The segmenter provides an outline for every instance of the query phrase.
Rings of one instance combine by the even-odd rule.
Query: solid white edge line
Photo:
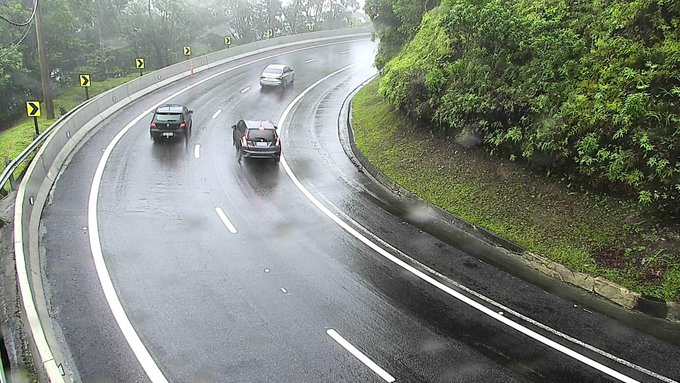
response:
[[[236,234],[237,232],[236,228],[235,227],[228,218],[225,213],[220,207],[216,207],[215,210],[217,214],[223,223],[226,227],[232,234]]]
[[[220,109],[218,110],[213,114],[211,118],[214,119],[216,118],[221,114],[222,110]]]
[[[550,327],[514,310],[459,283],[442,274],[401,251],[362,227],[361,225],[350,217],[325,197],[321,195],[325,202],[333,207],[337,213],[341,215],[348,221],[388,249],[398,254],[427,272],[447,282],[469,294],[504,311],[500,311],[499,313],[509,314],[513,316],[551,333],[567,341],[587,349],[603,357],[667,383],[678,383],[678,382],[645,368],[618,357],[614,355]]]
[[[165,383],[167,380],[140,339],[124,310],[113,285],[102,251],[98,230],[97,207],[98,195],[105,166],[113,149],[118,142],[129,129],[152,110],[149,110],[135,119],[118,133],[106,148],[97,166],[89,196],[88,213],[89,236],[92,255],[98,276],[107,301],[117,323],[130,347],[151,381],[155,383]]]
[[[293,50],[282,53],[270,55],[243,63],[219,72],[195,83],[187,86],[180,91],[168,96],[145,111],[124,127],[112,140],[104,151],[97,167],[90,192],[88,204],[88,215],[89,237],[92,255],[98,277],[110,308],[119,327],[127,342],[149,378],[154,383],[166,383],[167,380],[142,342],[127,316],[117,295],[104,259],[98,231],[97,206],[99,189],[105,166],[114,148],[126,133],[141,120],[149,115],[157,106],[167,102],[176,96],[226,73],[248,65],[283,55],[305,50],[326,46],[341,44],[346,42],[333,42],[335,43],[320,44]]]
[[[299,190],[304,194],[306,198],[327,216],[347,232],[384,257],[426,282],[468,305],[475,309],[549,347],[623,382],[633,383],[638,381],[585,356],[503,316],[447,286],[389,253],[340,219],[314,197],[297,178],[288,165],[282,154],[280,162],[289,177]],[[281,130],[288,115],[296,104],[311,90],[329,78],[361,63],[359,62],[340,69],[324,77],[308,87],[293,100],[284,111],[278,122],[278,126]],[[360,226],[363,231],[369,231]]]
[[[199,159],[200,157],[200,144],[196,144],[194,148],[194,157],[195,159]]]
[[[384,380],[390,383],[395,381],[395,378],[388,373],[350,343],[346,340],[333,329],[329,329],[325,332],[333,339],[344,348],[368,367],[377,374]]]

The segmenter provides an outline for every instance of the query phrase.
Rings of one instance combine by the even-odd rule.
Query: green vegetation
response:
[[[426,131],[407,121],[378,92],[378,82],[384,83],[384,78],[372,82],[358,93],[353,102],[353,127],[358,148],[374,166],[395,182],[427,201],[439,206],[469,222],[483,227],[515,242],[535,253],[543,255],[572,269],[606,277],[634,291],[664,299],[680,301],[680,238],[677,227],[665,227],[647,216],[637,202],[584,191],[565,177],[558,176],[546,177],[508,159],[490,156],[480,149],[470,149],[458,144],[451,137]]]
[[[442,0],[440,6],[425,14],[416,34],[382,70],[380,92],[390,104],[421,124],[450,136],[472,132],[480,134],[487,150],[549,172],[563,174],[569,181],[592,185],[592,190],[612,192],[633,199],[651,213],[680,218],[680,77],[680,3],[662,0],[616,0],[605,2],[575,2],[559,0],[519,1],[497,0]],[[375,0],[396,7],[400,0]],[[403,25],[383,34],[396,33]]]
[[[12,127],[0,132],[0,156],[1,154],[0,173],[5,169],[7,161],[11,161],[15,158],[32,142],[35,137],[35,130],[33,118],[25,117]],[[59,110],[61,106],[66,110],[70,110],[84,101],[85,99],[84,89],[79,86],[74,86],[61,93],[54,101],[55,109]],[[93,82],[88,92],[91,98],[108,90],[116,87],[135,78],[138,74],[125,77],[111,78],[101,82]],[[43,112],[38,119],[39,131],[43,131],[56,121],[45,118]],[[16,178],[20,176],[27,167],[27,161],[18,167],[14,174]],[[9,191],[9,185],[5,185],[5,191]]]
[[[207,2],[184,0],[147,1],[140,0],[83,1],[75,0],[41,0],[44,49],[49,69],[51,87],[57,93],[77,83],[79,74],[90,74],[94,82],[135,72],[134,63],[136,58],[144,58],[147,72],[185,60],[182,48],[190,45],[193,57],[226,48],[225,37],[230,37],[232,46],[241,45],[266,38],[269,29],[277,36],[357,26],[367,23],[366,15],[355,12],[360,8],[357,0],[292,0],[285,3],[281,0],[222,0]],[[0,131],[5,129],[23,116],[23,105],[26,100],[43,100],[35,29],[34,8],[38,2],[19,0],[7,0],[0,3]]]
[[[417,32],[419,27],[424,13],[440,4],[440,0],[421,0],[417,1],[409,0],[366,0],[364,10],[371,17],[374,27],[380,40],[380,43],[375,62],[378,69],[382,69],[386,63],[400,51],[404,44],[411,40]]]

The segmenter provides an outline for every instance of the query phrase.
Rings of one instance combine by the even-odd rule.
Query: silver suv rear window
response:
[[[270,130],[268,129],[264,130],[256,129],[250,129],[248,135],[248,140],[253,141],[265,141],[270,142],[274,141],[275,135],[274,130]]]

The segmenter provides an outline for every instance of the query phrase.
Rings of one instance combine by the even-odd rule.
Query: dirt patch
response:
[[[598,265],[598,266],[608,268],[624,268],[628,263],[624,256],[624,252],[622,250],[614,248],[610,248],[601,251],[594,254],[594,258]]]

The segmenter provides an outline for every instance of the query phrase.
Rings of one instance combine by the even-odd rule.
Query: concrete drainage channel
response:
[[[148,74],[93,98],[50,128],[51,132],[29,166],[16,194],[14,213],[13,240],[18,290],[21,303],[22,321],[26,328],[29,347],[33,357],[37,377],[40,381],[52,383],[74,381],[81,381],[68,368],[54,335],[42,286],[40,262],[38,229],[41,213],[50,191],[69,155],[86,136],[97,127],[100,122],[128,104],[164,86],[188,77],[196,73],[239,59],[261,53],[299,45],[370,36],[372,28],[366,27],[307,33],[264,40],[212,53],[192,60],[192,64],[182,62]],[[6,382],[2,376],[0,383]]]

